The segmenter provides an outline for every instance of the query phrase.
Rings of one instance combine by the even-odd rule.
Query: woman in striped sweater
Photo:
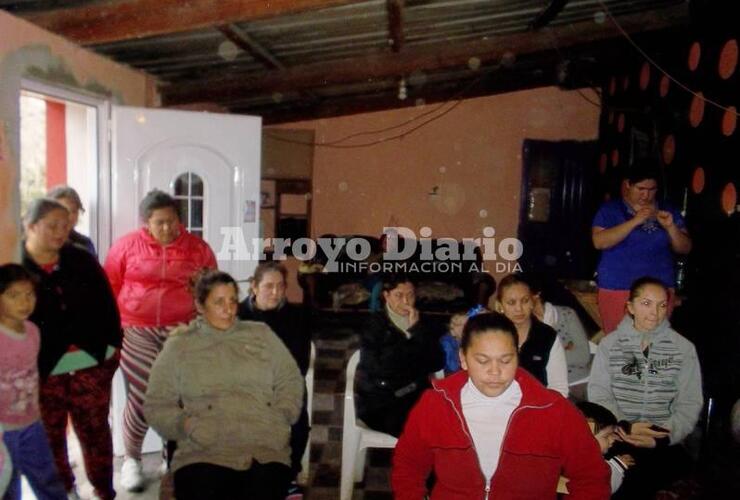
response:
[[[126,457],[121,469],[121,486],[130,491],[138,491],[144,486],[141,464],[141,449],[148,426],[143,413],[143,403],[151,367],[170,333],[177,325],[187,323],[195,317],[196,313],[190,287],[191,278],[204,268],[216,269],[216,258],[209,246],[200,238],[187,232],[180,222],[179,203],[163,191],[153,190],[144,197],[139,208],[143,227],[120,238],[109,250],[104,267],[117,300],[124,331],[121,365],[127,388],[127,402],[124,411],[123,428]]]
[[[661,281],[646,276],[635,281],[631,287],[627,307],[629,314],[624,317],[616,331],[602,340],[593,362],[588,389],[588,399],[607,408],[621,420],[619,434],[625,448],[617,453],[627,452],[635,457],[636,465],[629,471],[622,486],[613,498],[637,499],[654,497],[655,492],[687,472],[691,462],[681,443],[696,425],[703,403],[700,366],[694,345],[671,328],[667,320],[668,306],[668,289]]]

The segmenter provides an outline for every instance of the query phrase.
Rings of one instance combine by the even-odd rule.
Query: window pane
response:
[[[195,174],[191,174],[191,196],[203,196],[203,184],[202,180],[199,176]]]
[[[175,181],[174,186],[174,196],[188,196],[188,173],[184,173],[179,176]]]
[[[203,227],[203,200],[192,200],[192,218],[190,222],[190,226],[195,227]]]
[[[177,201],[180,207],[180,213],[181,221],[186,227],[190,227],[189,217],[188,204],[188,199],[178,199]]]

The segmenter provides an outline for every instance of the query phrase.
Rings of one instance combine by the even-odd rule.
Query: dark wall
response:
[[[662,68],[679,82],[704,97],[731,109],[727,112],[692,94],[648,62],[636,50],[624,54],[624,58],[610,62],[614,66],[602,87],[604,104],[600,123],[599,164],[603,186],[613,196],[619,196],[619,178],[635,159],[645,157],[657,159],[662,169],[664,196],[680,209],[685,209],[687,224],[694,241],[694,248],[687,261],[686,300],[671,320],[679,331],[694,341],[699,351],[705,378],[705,393],[715,399],[718,414],[723,415],[740,395],[740,214],[737,210],[736,192],[740,187],[740,120],[734,109],[740,108],[740,65],[738,61],[738,46],[740,27],[736,17],[720,10],[721,2],[701,2],[701,10],[694,9],[693,25],[678,42],[671,40],[649,53]],[[734,19],[733,27],[726,19]]]

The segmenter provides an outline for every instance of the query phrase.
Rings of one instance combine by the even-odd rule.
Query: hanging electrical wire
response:
[[[452,101],[460,99],[469,91],[469,87],[466,86],[455,94],[449,99],[442,102],[431,109],[410,118],[405,121],[395,125],[378,129],[364,131],[351,134],[336,140],[321,143],[326,146],[338,144],[354,138],[369,135],[373,135],[393,130],[404,127],[424,117],[437,112],[447,105]],[[473,83],[477,83],[475,80]]]
[[[612,14],[606,5],[602,0],[596,0],[610,20],[620,32],[625,39],[644,57],[646,61],[679,87],[699,99],[726,112],[732,113],[740,117],[740,115],[737,111],[729,107],[723,105],[693,90],[665,70],[640,47],[619,23]]]
[[[337,140],[326,142],[319,142],[303,141],[281,137],[266,130],[265,135],[276,141],[310,146],[340,149],[351,149],[368,147],[398,139],[402,139],[429,124],[441,118],[449,113],[462,103],[465,95],[472,90],[483,78],[479,76],[454,95],[454,101],[448,100],[437,106],[433,109],[416,116],[405,122],[381,129],[356,133]],[[341,144],[341,142],[357,137],[367,135],[372,135],[385,132],[407,126],[411,123],[420,119],[434,113],[438,114],[423,121],[419,124],[409,129],[397,134],[380,138],[372,141],[356,144]],[[447,110],[441,111],[446,105],[450,105]]]

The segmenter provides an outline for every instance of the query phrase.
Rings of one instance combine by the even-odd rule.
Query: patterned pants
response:
[[[151,368],[173,327],[158,328],[152,327],[126,327],[124,331],[123,345],[121,356],[121,367],[126,381],[127,399],[123,417],[123,428],[125,452],[127,456],[140,460],[143,441],[149,427],[142,412]]]
[[[115,496],[113,485],[113,457],[111,432],[108,421],[112,379],[118,365],[118,357],[114,356],[100,365],[71,373],[51,376],[42,383],[40,395],[42,419],[48,435],[57,469],[67,491],[74,487],[75,479],[68,460],[66,432],[69,417],[80,443],[87,475],[97,494],[102,500],[112,500]]]

